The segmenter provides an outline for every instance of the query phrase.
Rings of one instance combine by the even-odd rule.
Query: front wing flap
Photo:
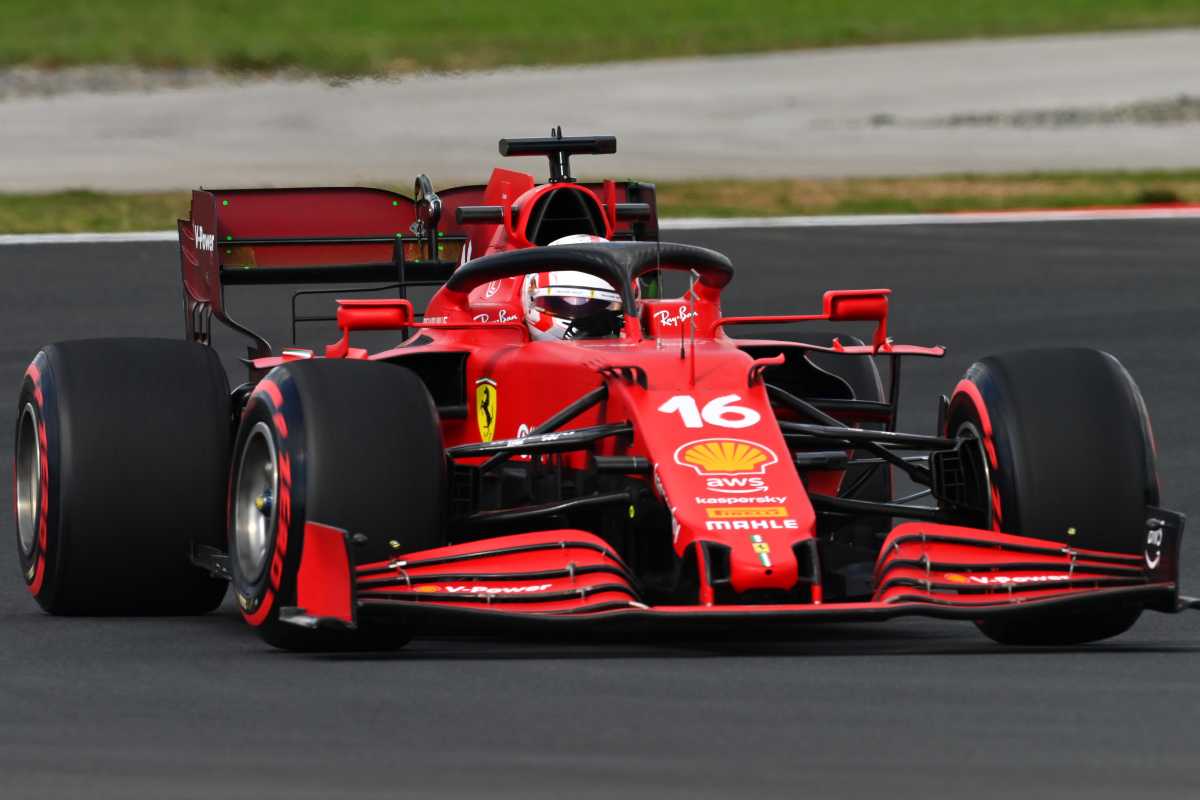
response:
[[[490,630],[522,630],[585,624],[608,628],[698,625],[763,624],[802,625],[829,622],[868,622],[910,616],[973,620],[1017,614],[1074,613],[1133,602],[1171,613],[1197,604],[1178,595],[1177,572],[1183,516],[1153,508],[1146,552],[1138,555],[1077,549],[1064,544],[965,527],[922,523],[900,524],[886,539],[875,568],[875,594],[869,602],[794,604],[650,606],[643,602],[635,577],[609,545],[591,533],[567,529],[504,536],[399,556],[392,560],[355,566],[349,533],[316,523],[306,526],[304,550],[297,582],[297,605],[282,616],[287,620],[307,627],[354,627],[360,615],[396,615],[424,628],[445,624],[477,626]]]
[[[886,603],[913,602],[967,606],[986,606],[998,603],[1023,604],[1031,599],[1093,593],[1099,590],[1143,587],[1150,584],[1177,584],[1178,556],[1184,520],[1181,515],[1153,507],[1148,512],[1145,549],[1139,553],[1115,553],[1076,548],[1070,544],[957,526],[912,522],[896,527],[884,542],[874,571],[875,601]],[[1175,591],[1159,600],[1159,610],[1175,610]]]

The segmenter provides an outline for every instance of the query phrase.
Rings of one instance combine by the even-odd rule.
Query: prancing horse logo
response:
[[[495,381],[487,378],[482,378],[476,381],[476,398],[477,420],[482,442],[490,442],[494,439],[497,411],[497,386]]]

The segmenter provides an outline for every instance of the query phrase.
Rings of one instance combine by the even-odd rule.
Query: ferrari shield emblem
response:
[[[482,442],[492,442],[495,432],[497,409],[497,391],[496,382],[490,379],[484,378],[476,381],[476,398],[475,402],[477,421]]]

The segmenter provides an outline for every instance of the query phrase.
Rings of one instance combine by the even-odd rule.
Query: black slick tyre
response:
[[[190,342],[153,339],[99,339],[64,342],[47,346],[38,353],[24,375],[18,399],[15,438],[15,481],[18,555],[26,584],[41,607],[51,614],[92,615],[200,614],[218,607],[226,591],[226,582],[213,579],[190,562],[194,545],[223,546],[224,497],[230,439],[230,401],[226,374],[213,350]]]
[[[356,539],[352,557],[358,565],[384,560],[399,552],[411,552],[445,545],[446,464],[438,417],[427,388],[412,371],[393,365],[361,361],[317,360],[288,363],[273,370],[256,386],[244,410],[234,445],[227,520],[231,573],[243,616],[269,644],[283,649],[309,651],[383,649],[401,646],[408,640],[406,630],[383,619],[360,619],[357,629],[304,628],[282,620],[279,611],[294,605],[306,523],[342,528]]]
[[[1154,448],[1147,414],[1139,389],[1121,364],[1108,353],[1087,349],[1065,348],[1021,351],[988,357],[973,365],[954,391],[947,417],[947,436],[974,435],[983,439],[992,479],[992,527],[1003,532],[1067,543],[1072,547],[1138,555],[1144,547],[1146,507],[1159,504]],[[1000,643],[1030,645],[1072,645],[1108,638],[1124,632],[1138,620],[1142,606],[1115,604],[1066,613],[1012,614],[977,623],[986,635]]]

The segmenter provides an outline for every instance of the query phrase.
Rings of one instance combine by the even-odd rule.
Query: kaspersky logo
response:
[[[677,464],[690,468],[703,477],[709,490],[724,493],[743,494],[764,492],[769,490],[765,480],[759,476],[764,475],[768,467],[779,461],[772,449],[758,443],[737,439],[714,438],[694,441],[684,444],[675,451],[674,458]]]

